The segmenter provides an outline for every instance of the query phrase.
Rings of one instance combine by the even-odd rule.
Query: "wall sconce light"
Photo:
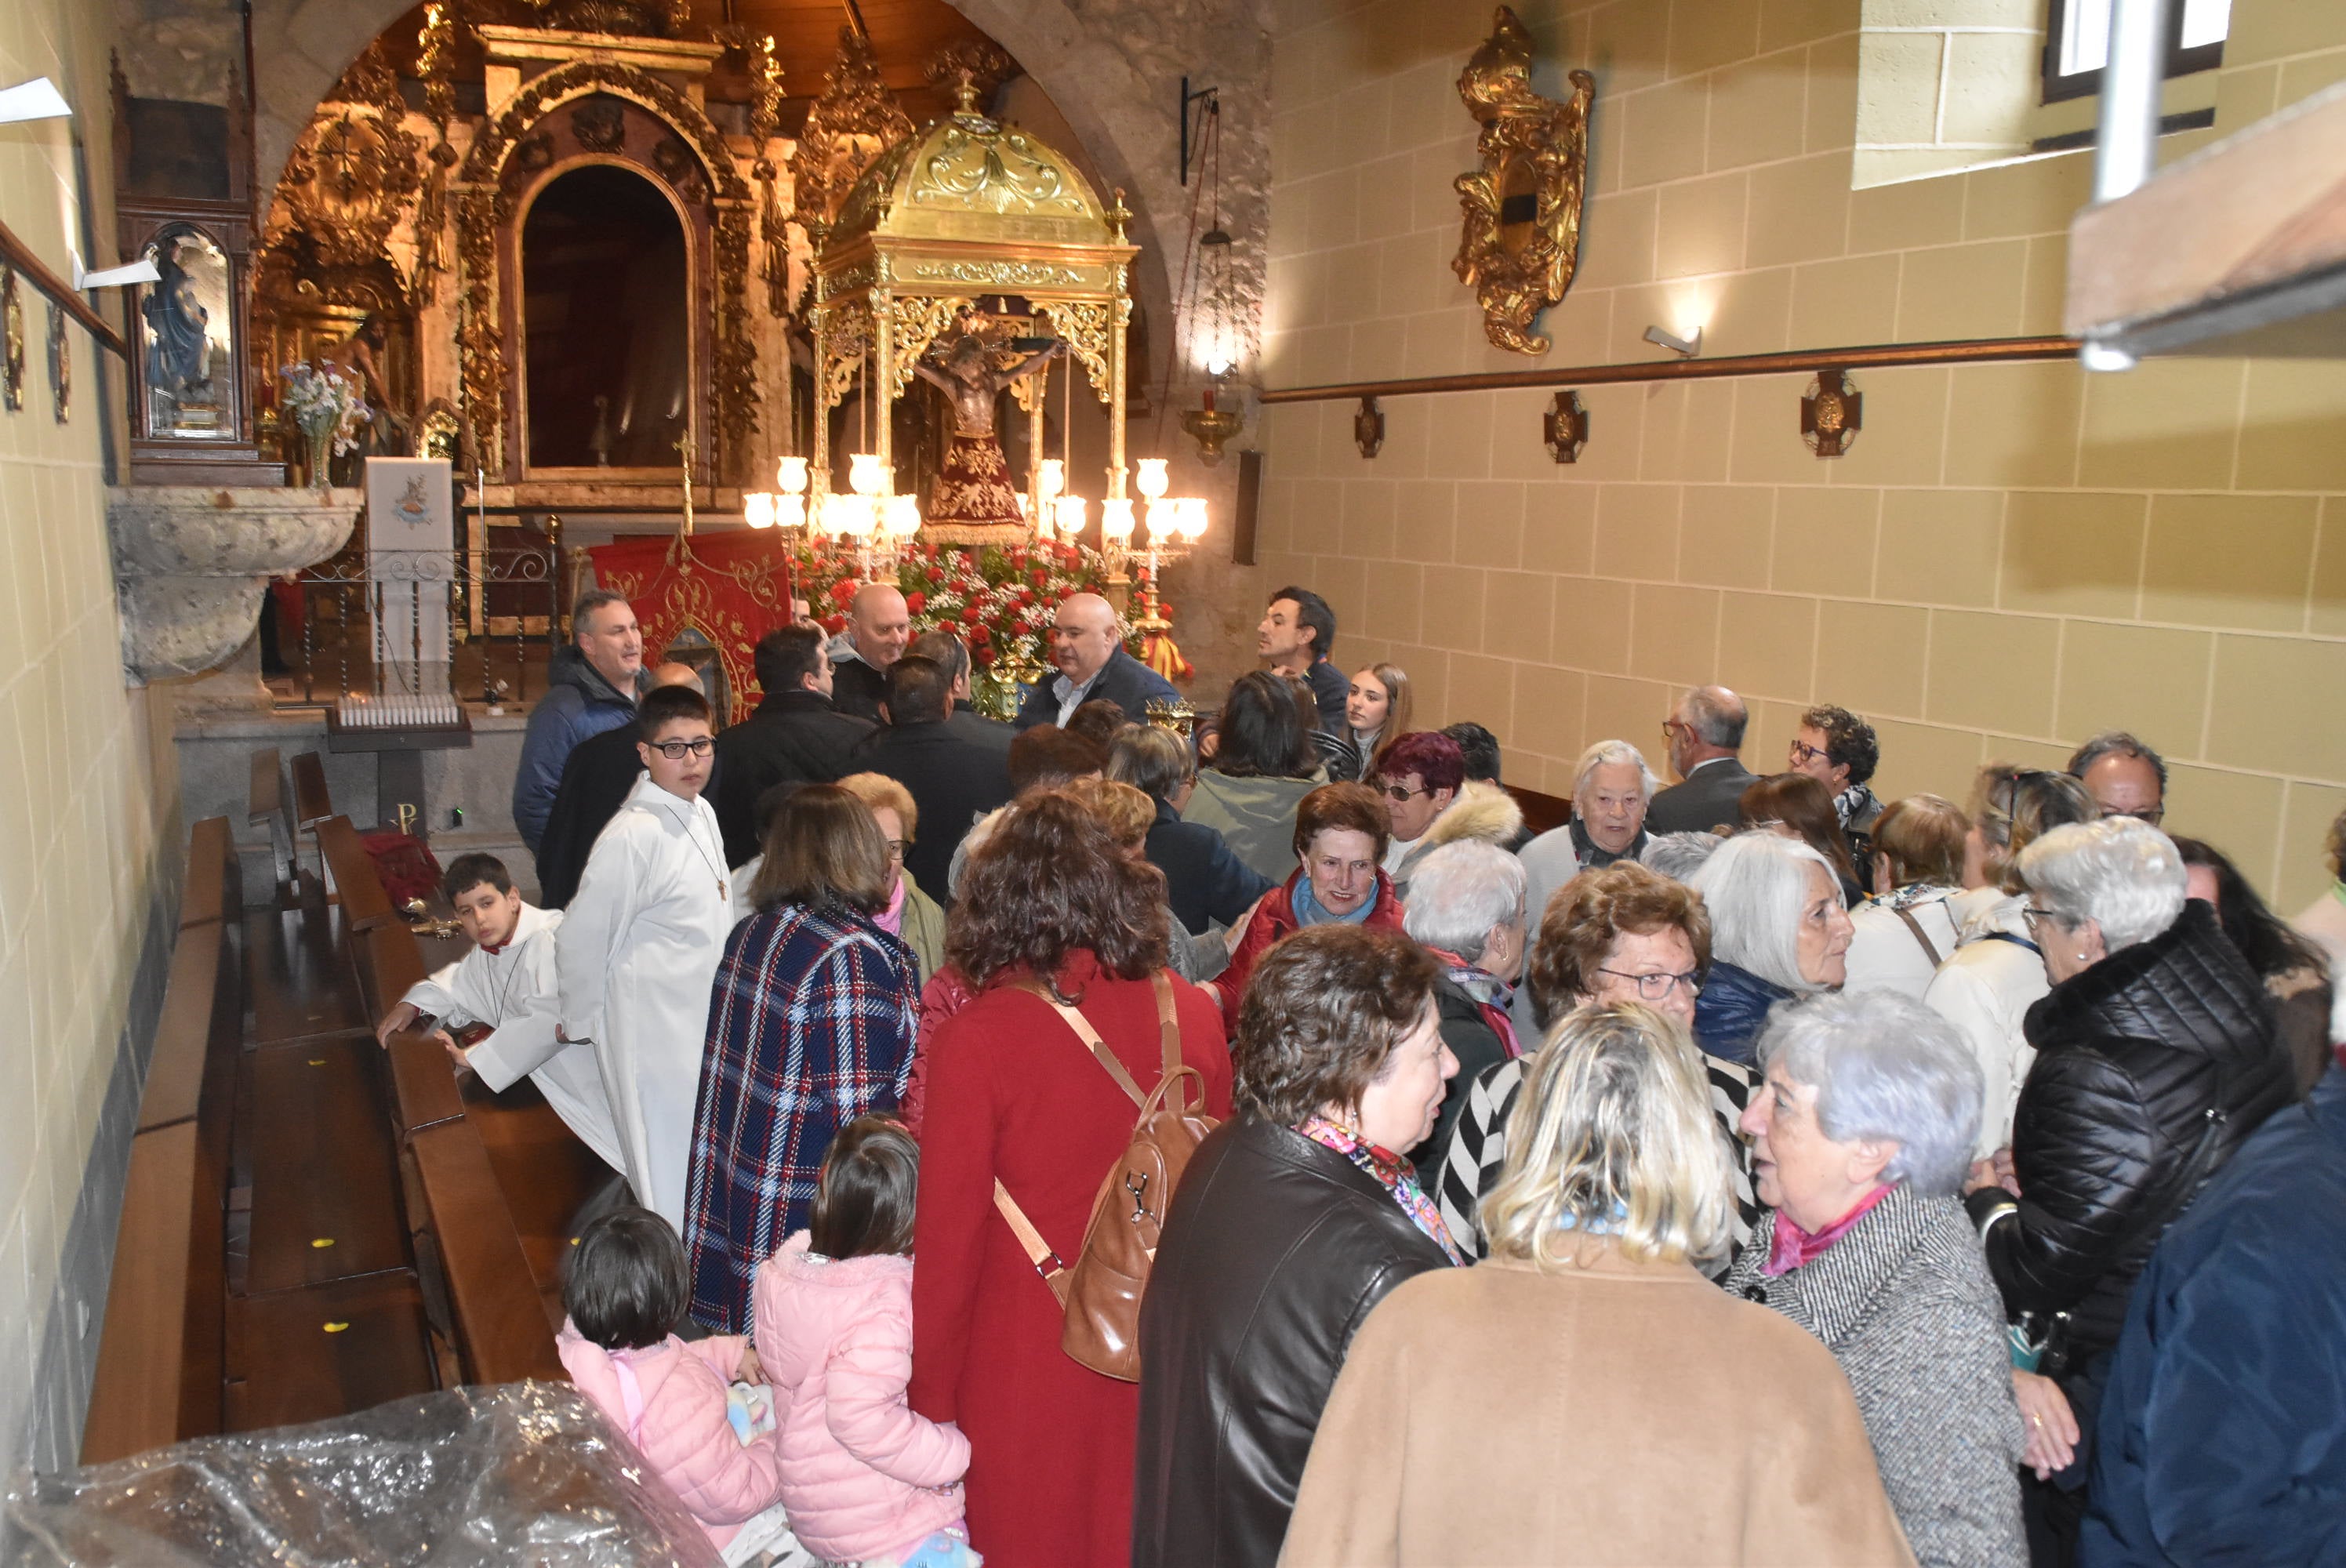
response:
[[[1385,435],[1385,419],[1375,397],[1363,397],[1359,403],[1353,421],[1353,436],[1363,459],[1373,459],[1381,450]]]
[[[1819,372],[1800,402],[1800,433],[1812,452],[1821,459],[1844,455],[1862,426],[1862,394],[1855,391],[1844,372],[1834,369]]]
[[[1650,325],[1643,334],[1644,340],[1669,350],[1684,357],[1690,358],[1699,353],[1704,330],[1698,326],[1689,337],[1682,337],[1658,325]]]
[[[1576,390],[1564,390],[1556,394],[1551,407],[1543,416],[1544,441],[1555,461],[1559,463],[1574,463],[1588,441],[1590,424],[1589,414]]]

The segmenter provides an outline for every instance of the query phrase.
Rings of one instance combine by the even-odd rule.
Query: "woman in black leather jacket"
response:
[[[1132,1560],[1137,1568],[1270,1564],[1278,1557],[1320,1416],[1353,1335],[1372,1308],[1406,1278],[1464,1261],[1407,1161],[1399,1156],[1428,1134],[1456,1063],[1442,1042],[1433,1004],[1436,962],[1398,932],[1329,923],[1299,931],[1272,947],[1250,981],[1234,1049],[1236,1117],[1202,1142],[1178,1186],[1142,1304],[1140,1403]]]
[[[2026,1014],[2025,1033],[2036,1054],[2015,1109],[2011,1186],[1981,1187],[1968,1200],[2008,1313],[2046,1351],[2040,1376],[2017,1377],[2037,1484],[2024,1489],[2039,1561],[2069,1562],[2107,1354],[2124,1323],[2131,1287],[2165,1228],[2267,1115],[2291,1100],[2295,1084],[2261,986],[2203,902],[2187,902],[2185,866],[2172,841],[2156,829],[2127,817],[2055,828],[2024,850],[2017,867],[2032,899],[2026,915],[2054,986]]]

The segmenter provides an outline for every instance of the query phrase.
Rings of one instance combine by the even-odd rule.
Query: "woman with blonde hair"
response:
[[[1359,779],[1373,772],[1384,748],[1410,729],[1413,708],[1409,677],[1402,668],[1389,662],[1380,661],[1355,672],[1351,678],[1346,703],[1345,738],[1357,751],[1362,761],[1360,771],[1349,777]]]
[[[1282,1565],[1644,1563],[1911,1563],[1846,1380],[1821,1343],[1768,1308],[1722,1294],[1696,1268],[1725,1252],[1732,1228],[1727,1153],[1715,1133],[1704,1074],[1684,1026],[1637,1003],[1579,1007],[1556,1026],[1513,1113],[1504,1174],[1483,1210],[1494,1253],[1483,1267],[1424,1273],[1398,1286],[1357,1335],[1318,1428],[1280,1560]],[[1557,1475],[1574,1477],[1569,1506],[1556,1503]]]
[[[945,921],[943,910],[904,871],[904,859],[917,835],[918,811],[910,791],[899,781],[883,774],[862,771],[839,779],[839,787],[862,800],[872,812],[888,846],[894,887],[888,904],[872,917],[880,928],[900,937],[916,955],[923,979],[936,973],[944,962]]]

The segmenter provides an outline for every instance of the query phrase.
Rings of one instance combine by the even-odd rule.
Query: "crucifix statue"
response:
[[[1027,526],[994,426],[998,394],[1015,381],[1041,370],[1067,352],[1066,342],[1058,341],[1005,367],[996,368],[988,344],[975,332],[964,332],[955,339],[938,364],[924,359],[914,366],[917,374],[946,393],[954,407],[954,426],[945,457],[923,509],[924,525],[955,527]]]

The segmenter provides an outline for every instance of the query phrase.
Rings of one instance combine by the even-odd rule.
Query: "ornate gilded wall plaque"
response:
[[[71,390],[71,362],[66,315],[61,306],[52,301],[48,308],[47,356],[55,420],[62,425],[69,417]]]
[[[15,270],[4,262],[0,262],[0,322],[5,322],[5,357],[0,359],[0,404],[12,412],[23,409],[26,355],[25,321]]]
[[[1495,11],[1494,34],[1474,54],[1456,85],[1466,107],[1482,127],[1477,145],[1482,167],[1455,179],[1463,217],[1461,243],[1453,270],[1475,290],[1493,345],[1526,355],[1546,352],[1552,341],[1533,329],[1540,312],[1563,300],[1576,268],[1588,150],[1588,118],[1595,94],[1594,76],[1583,70],[1570,72],[1574,96],[1565,103],[1541,97],[1531,86],[1534,42],[1511,8],[1503,5]]]

